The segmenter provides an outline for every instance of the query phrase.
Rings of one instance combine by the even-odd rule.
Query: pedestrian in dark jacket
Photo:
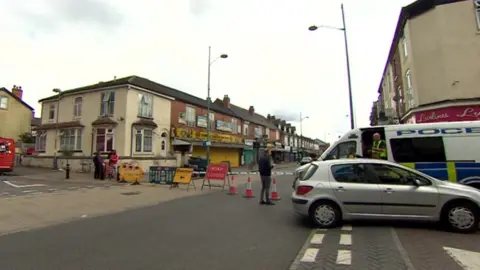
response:
[[[273,166],[270,159],[268,149],[264,150],[264,155],[260,158],[258,167],[259,169],[259,175],[260,173],[262,187],[260,197],[260,204],[274,205],[274,203],[270,200],[269,195],[271,183],[272,181],[271,174]]]
[[[94,179],[99,179],[103,180],[104,179],[104,175],[103,164],[104,162],[102,157],[101,157],[99,152],[96,152],[93,159],[94,167]]]

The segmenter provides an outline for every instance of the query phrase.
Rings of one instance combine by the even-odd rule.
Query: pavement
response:
[[[464,235],[442,231],[435,224],[392,222],[354,222],[339,228],[321,230],[314,228],[310,221],[292,213],[290,197],[292,176],[277,176],[277,189],[282,199],[275,206],[258,205],[259,185],[258,176],[251,177],[256,198],[246,199],[241,196],[247,176],[238,175],[235,180],[241,194],[232,196],[218,188],[200,190],[201,181],[196,180],[197,191],[182,186],[178,189],[170,189],[162,185],[146,184],[138,186],[113,185],[109,188],[96,188],[0,199],[3,206],[0,210],[0,251],[0,269],[72,270],[83,269],[165,269],[169,270],[186,269],[204,270],[227,269],[231,270],[314,269],[386,269],[390,270],[403,269],[413,270],[428,269],[480,269],[480,233]],[[31,179],[30,185],[39,181]]]

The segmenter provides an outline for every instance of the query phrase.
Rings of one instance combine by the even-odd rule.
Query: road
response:
[[[15,169],[15,173],[3,175],[0,176],[0,198],[5,197],[28,196],[65,191],[73,191],[81,189],[102,188],[108,188],[118,184],[114,181],[90,181],[86,175],[82,175],[83,181],[78,181],[78,179],[73,179],[65,180],[65,172],[55,172],[51,170],[39,168],[32,168],[20,167]],[[85,181],[86,178],[89,181]]]
[[[316,230],[307,220],[292,213],[289,197],[291,190],[291,176],[277,176],[279,193],[283,199],[273,206],[258,205],[259,182],[253,183],[256,199],[246,199],[240,196],[230,196],[221,191],[208,194],[183,198],[144,208],[18,233],[0,237],[0,269],[34,269],[38,270],[71,269],[165,269],[172,270],[183,269],[194,270],[231,269],[273,270],[282,269],[417,269],[446,269],[450,270],[475,269],[468,260],[478,260],[478,254],[459,253],[457,249],[480,252],[480,233],[467,235],[444,232],[429,224],[359,222],[328,230]],[[457,260],[469,263],[472,268],[462,267],[451,256],[457,256]],[[311,262],[302,262],[306,257]]]

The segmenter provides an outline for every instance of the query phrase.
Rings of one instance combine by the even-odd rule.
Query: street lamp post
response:
[[[208,51],[208,72],[207,77],[208,75],[207,86],[207,139],[206,143],[207,163],[207,167],[210,163],[210,155],[211,133],[210,108],[211,106],[210,88],[211,74],[211,67],[214,62],[221,58],[224,59],[228,58],[228,54],[222,54],[216,58],[212,61],[211,58],[211,46],[209,46]]]
[[[58,88],[54,88],[52,91],[57,94],[57,99],[55,111],[55,127],[54,146],[54,155],[53,166],[54,170],[58,170],[57,150],[58,130],[59,114],[59,110],[60,98],[61,90]]]
[[[313,25],[308,28],[310,31],[314,31],[318,29],[319,28],[327,28],[332,29],[339,30],[343,31],[344,35],[345,49],[346,53],[346,57],[347,73],[348,79],[349,99],[350,119],[350,123],[351,129],[354,129],[355,125],[353,107],[353,98],[352,93],[351,78],[350,67],[349,54],[348,47],[347,30],[345,20],[345,16],[343,3],[341,4],[341,8],[343,27],[341,28],[329,26],[324,25],[318,26]]]
[[[299,117],[300,121],[300,148],[303,150],[304,146],[303,148],[303,134],[302,123],[304,119],[308,119],[310,117],[308,116],[302,117],[302,113],[300,111],[300,119]],[[303,152],[302,153],[302,158],[303,156]]]

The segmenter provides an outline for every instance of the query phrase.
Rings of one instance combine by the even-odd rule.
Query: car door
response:
[[[381,204],[382,200],[382,191],[376,183],[369,181],[368,172],[365,165],[360,163],[347,163],[343,164],[331,165],[331,187],[336,197],[346,210],[351,214],[381,214],[382,212]]]
[[[398,166],[377,163],[370,165],[377,176],[379,181],[379,186],[383,192],[382,201],[382,213],[386,215],[421,216],[426,217],[433,216],[439,203],[439,196],[437,188],[427,179],[422,176]]]

